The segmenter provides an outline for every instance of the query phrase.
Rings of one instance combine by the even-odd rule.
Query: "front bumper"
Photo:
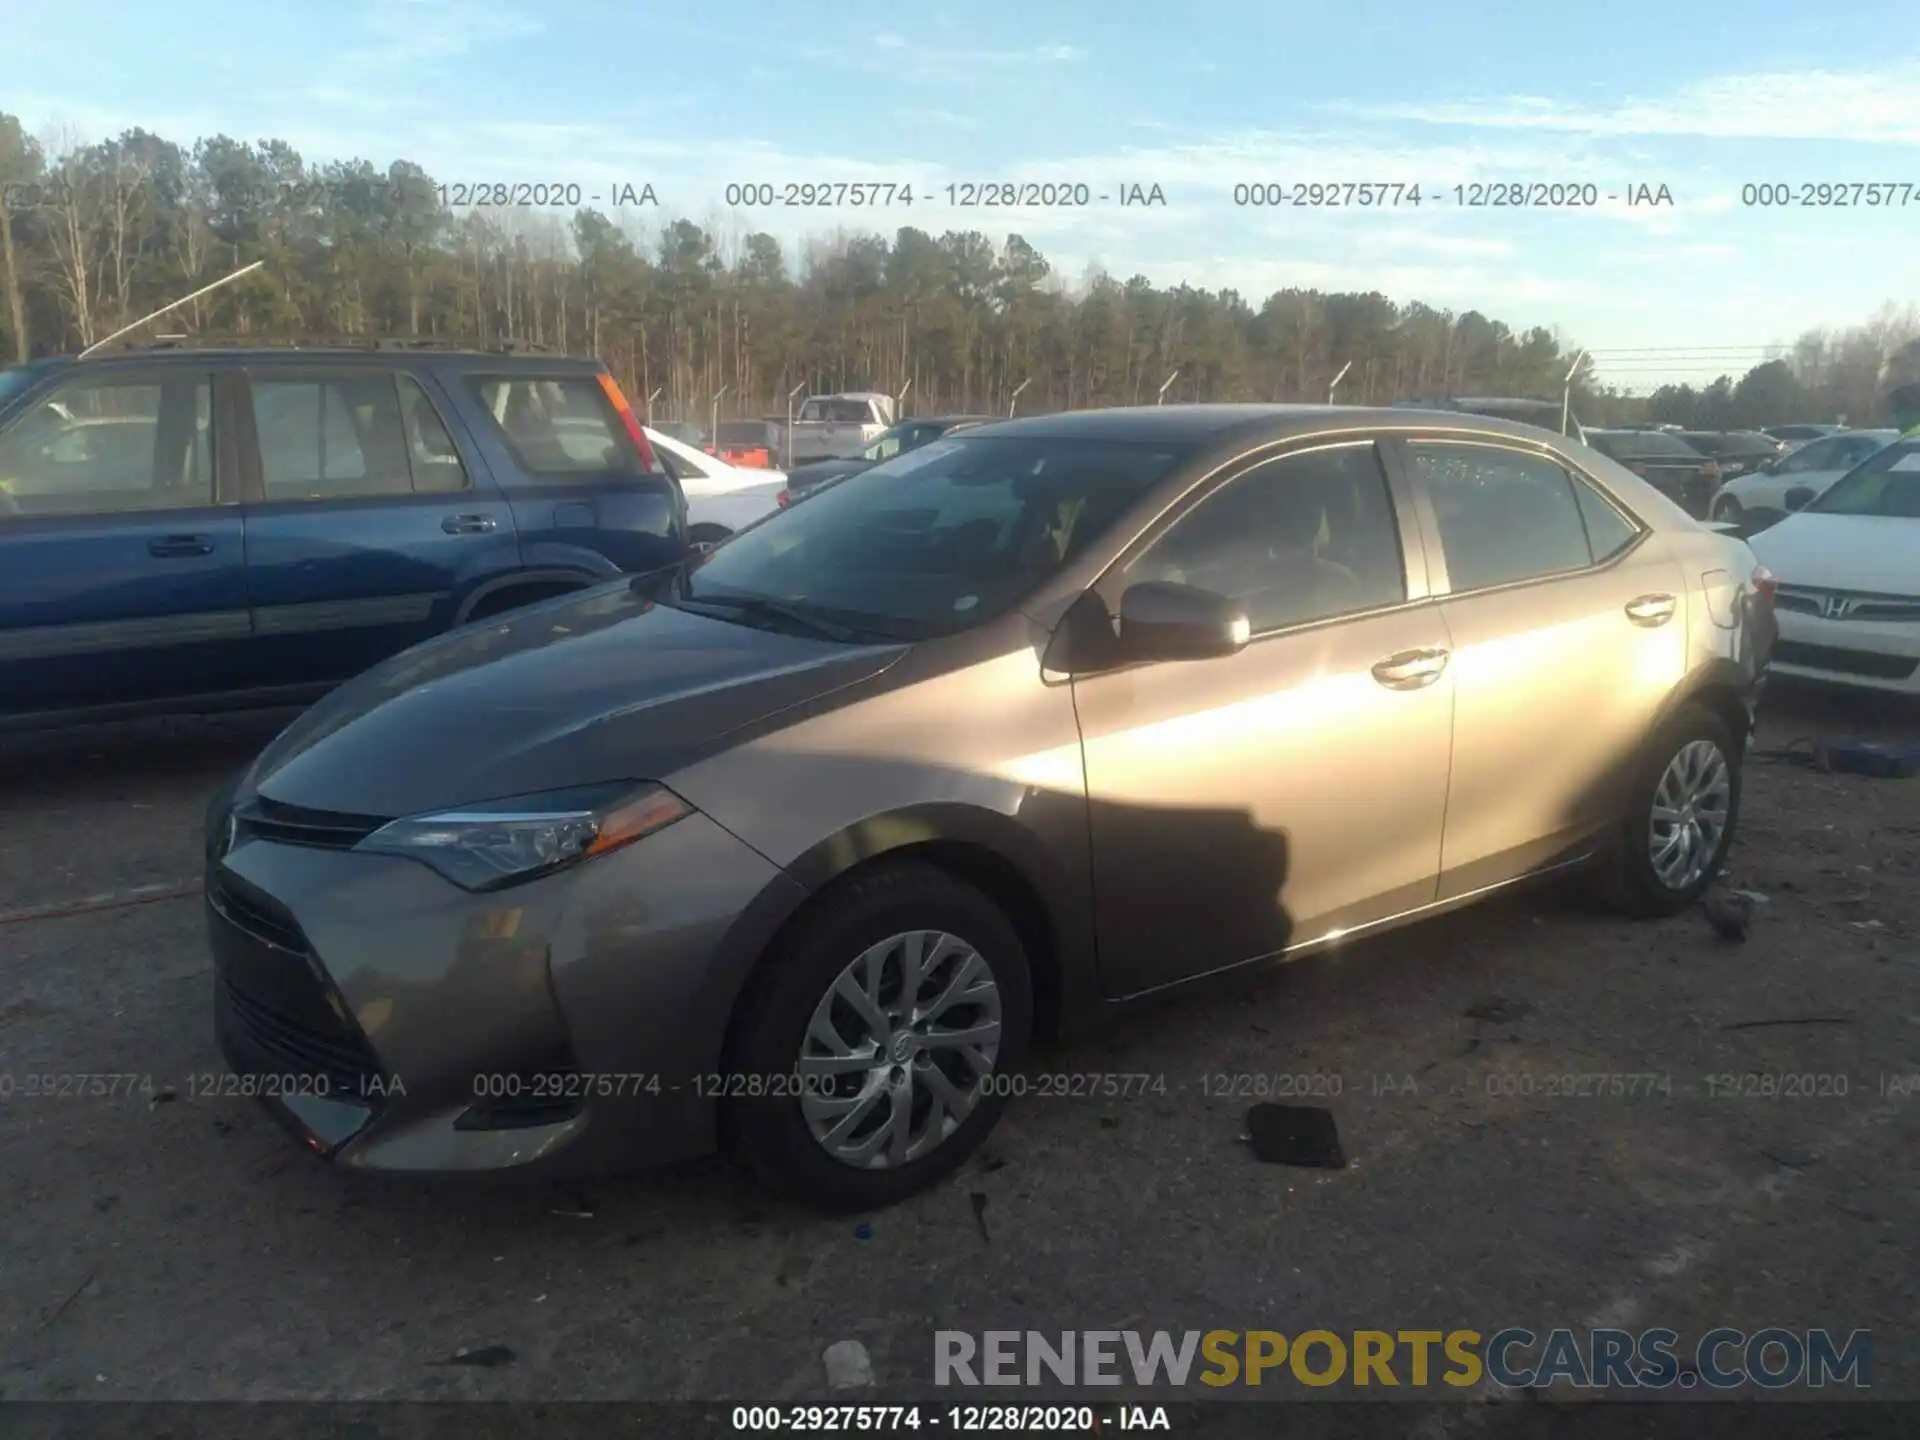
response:
[[[738,942],[743,916],[798,885],[709,819],[695,813],[634,845],[559,874],[491,894],[468,894],[413,860],[253,839],[208,864],[206,912],[216,972],[215,1029],[226,1060],[273,1115],[315,1153],[349,1169],[416,1174],[583,1174],[674,1161],[710,1151],[716,1137],[713,1092],[729,1011],[753,951]]]
[[[1771,670],[1780,675],[1898,694],[1920,695],[1920,623],[1865,620],[1831,620],[1789,609],[1776,610],[1779,635],[1771,655]]]

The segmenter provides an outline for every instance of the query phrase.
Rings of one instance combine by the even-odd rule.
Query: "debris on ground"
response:
[[[1803,1025],[1850,1025],[1855,1023],[1851,1016],[1821,1016],[1789,1017],[1736,1022],[1722,1026],[1722,1031],[1730,1031]]]
[[[517,1357],[512,1349],[503,1345],[492,1345],[482,1347],[461,1349],[445,1360],[434,1363],[492,1369],[505,1367],[513,1364]]]
[[[874,1231],[871,1222],[862,1221],[855,1228],[854,1234],[857,1240],[866,1241],[872,1238]]]
[[[1463,1013],[1465,1017],[1495,1023],[1512,1023],[1532,1013],[1536,1007],[1532,1002],[1522,1001],[1499,996],[1490,996],[1473,1002]]]
[[[1713,929],[1724,939],[1743,943],[1748,937],[1755,908],[1754,902],[1745,892],[1716,889],[1710,889],[1701,899],[1702,910]]]
[[[829,1387],[838,1390],[871,1386],[874,1382],[871,1359],[865,1347],[857,1340],[843,1340],[830,1345],[822,1354]]]
[[[1258,1103],[1249,1108],[1246,1116],[1247,1138],[1256,1159],[1264,1163],[1313,1168],[1344,1168],[1347,1164],[1331,1112],[1321,1107]]]
[[[969,1193],[969,1199],[975,1219],[983,1239],[990,1241],[991,1239],[985,1219],[988,1197],[984,1192],[974,1191]]]

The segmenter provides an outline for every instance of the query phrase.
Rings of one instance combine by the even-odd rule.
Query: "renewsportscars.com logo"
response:
[[[1871,1383],[1871,1333],[1856,1329],[1840,1339],[1825,1329],[1710,1330],[1688,1349],[1673,1329],[1553,1329],[1544,1335],[1510,1326],[1486,1336],[1475,1330],[1307,1330],[1291,1336],[1277,1331],[1062,1331],[1052,1336],[1036,1331],[935,1332],[934,1376],[937,1386],[1154,1385],[1227,1387],[1293,1383],[1310,1387],[1473,1387],[1486,1380],[1507,1388],[1543,1387],[1559,1382],[1579,1388],[1688,1389],[1730,1390],[1750,1384],[1767,1389],[1845,1385],[1866,1389]]]

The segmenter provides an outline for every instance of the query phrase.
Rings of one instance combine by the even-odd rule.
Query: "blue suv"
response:
[[[373,341],[326,346],[220,348],[163,344],[0,369],[0,730],[165,713],[304,703],[386,657],[452,627],[600,582],[676,564],[687,552],[686,501],[617,385],[600,362],[513,350]]]

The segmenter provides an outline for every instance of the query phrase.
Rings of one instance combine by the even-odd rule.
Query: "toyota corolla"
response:
[[[1771,637],[1770,582],[1744,543],[1698,524],[1646,483],[1578,442],[1495,419],[1433,411],[1172,405],[1033,418],[967,430],[845,480],[672,571],[571,596],[455,631],[361,676],[301,717],[211,804],[206,892],[222,1046],[304,1144],[340,1166],[375,1172],[580,1172],[728,1150],[767,1183],[824,1207],[873,1207],[952,1170],[990,1131],[1034,1039],[1200,976],[1315,952],[1576,866],[1631,913],[1670,914],[1702,893],[1732,842],[1751,713]]]

